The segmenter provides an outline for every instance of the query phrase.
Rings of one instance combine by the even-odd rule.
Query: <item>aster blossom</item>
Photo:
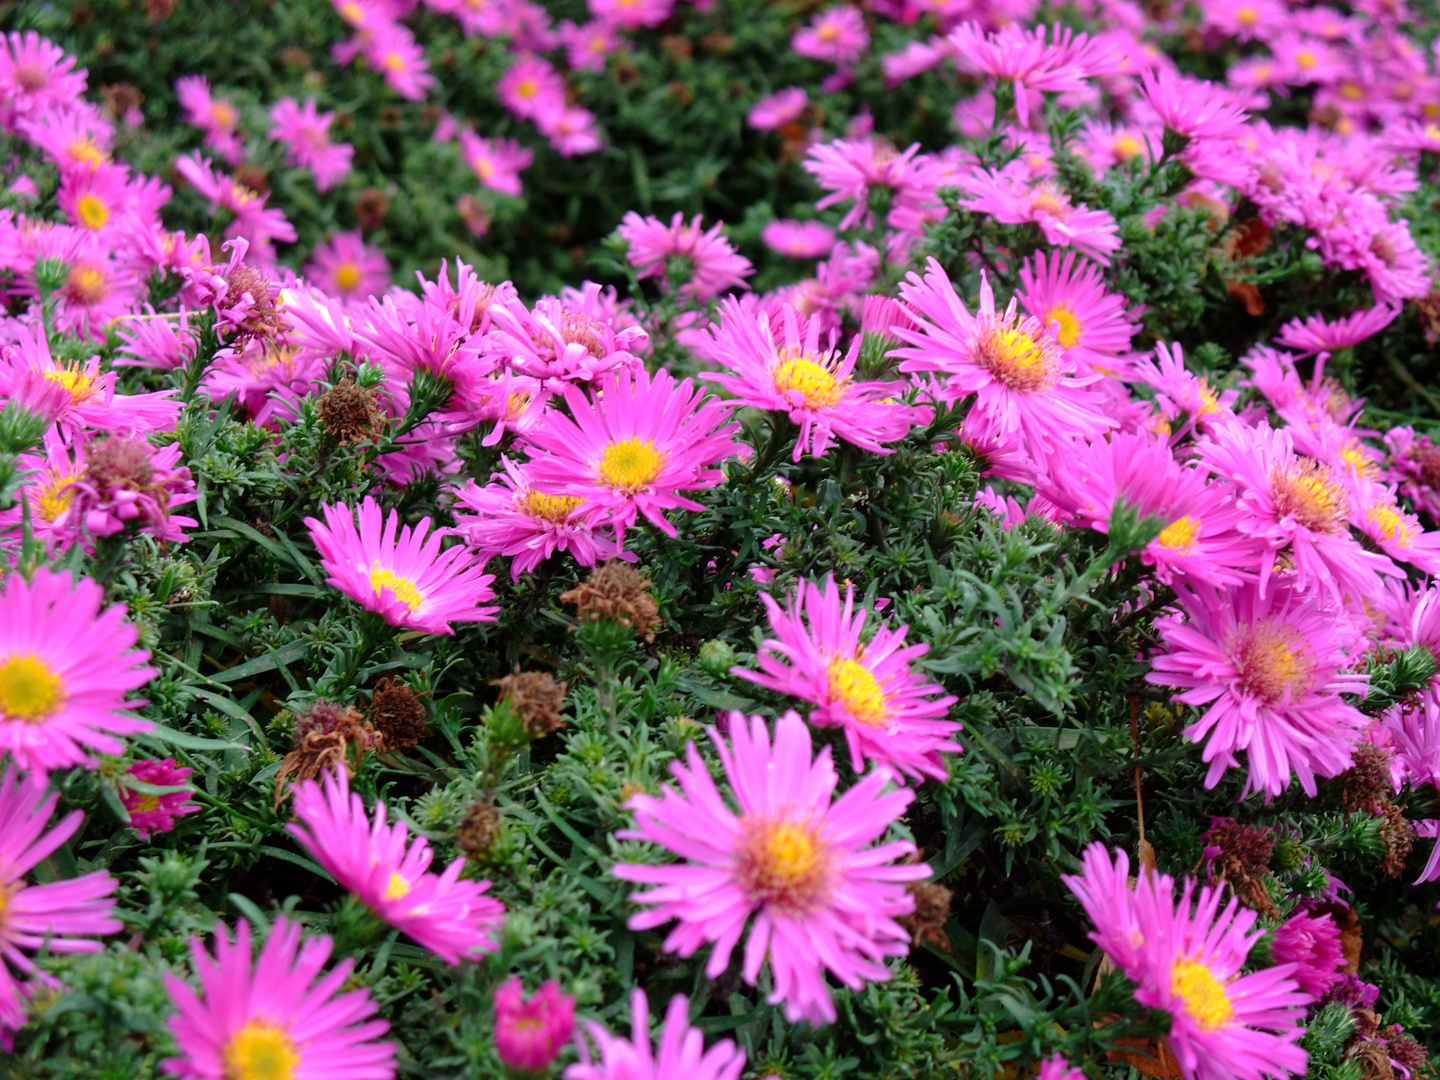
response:
[[[497,988],[493,997],[495,1016],[495,1042],[497,1054],[505,1065],[523,1072],[538,1073],[548,1067],[571,1040],[574,1027],[575,998],[562,992],[556,980],[549,980],[527,1000],[524,996],[521,981],[512,976]]]
[[[297,822],[286,827],[323,867],[377,915],[452,965],[484,956],[496,947],[498,930],[506,909],[485,893],[490,883],[459,879],[465,860],[457,857],[440,875],[428,871],[434,855],[425,837],[412,838],[402,821],[387,825],[385,804],[377,803],[372,820],[360,796],[350,791],[345,768],[328,772],[320,784],[310,779],[295,786],[294,805]]]
[[[631,1034],[629,1039],[617,1037],[597,1023],[586,1023],[589,1040],[581,1043],[581,1062],[567,1067],[563,1074],[564,1080],[733,1080],[739,1080],[746,1061],[745,1055],[730,1039],[723,1039],[706,1049],[702,1032],[688,1024],[689,1005],[685,997],[677,995],[670,1002],[661,1031],[658,1048],[652,1044],[649,1032],[649,1005],[644,991],[637,988],[631,994]],[[598,1060],[590,1054],[592,1041],[598,1054]]]
[[[345,300],[360,300],[382,293],[391,283],[391,266],[381,249],[365,244],[359,230],[337,233],[314,248],[304,270],[305,276],[309,282],[329,293]]]
[[[821,584],[802,582],[784,609],[768,594],[761,594],[775,638],[764,641],[757,653],[761,671],[733,668],[732,674],[816,705],[808,719],[813,725],[843,727],[855,772],[861,772],[867,759],[917,780],[927,776],[943,781],[948,775],[942,755],[963,749],[953,738],[961,725],[943,719],[957,699],[932,682],[917,677],[910,665],[929,650],[926,644],[904,645],[908,627],[877,627],[871,639],[861,642],[868,614],[855,608],[853,586],[847,586],[843,600],[832,575]]]
[[[1031,91],[1074,91],[1085,89],[1085,79],[1111,70],[1106,54],[1085,35],[1055,24],[1047,40],[1046,26],[1038,26],[1028,30],[1013,24],[988,35],[975,22],[966,22],[951,32],[948,41],[952,54],[995,79],[1014,83],[1016,112],[1021,126],[1029,125],[1028,98]]]
[[[838,779],[827,748],[814,757],[808,726],[792,712],[777,720],[773,743],[764,718],[730,715],[728,743],[712,732],[734,806],[723,799],[694,743],[688,745],[686,761],[670,766],[680,788],[666,787],[659,798],[637,793],[625,804],[635,815],[637,829],[621,832],[621,838],[651,841],[680,855],[684,862],[664,865],[619,864],[615,876],[653,888],[632,894],[633,901],[651,908],[629,919],[631,929],[651,929],[677,920],[663,947],[687,957],[709,942],[715,945],[704,970],[712,979],[724,972],[748,924],[742,971],[745,982],[754,985],[767,958],[773,982],[770,1004],[784,1004],[788,1021],[831,1022],[836,1014],[825,980],[826,970],[851,989],[890,978],[883,958],[907,953],[910,934],[894,918],[912,912],[915,903],[903,884],[930,876],[926,865],[892,863],[916,850],[907,840],[874,845],[913,798],[908,788],[890,788],[888,770],[875,770],[834,799]]]
[[[130,818],[130,822],[142,840],[148,840],[152,834],[172,831],[178,818],[199,812],[200,808],[193,800],[194,791],[186,784],[194,769],[178,766],[173,758],[149,759],[136,762],[125,771],[127,779],[120,788],[119,797]],[[131,780],[147,786],[162,788],[184,788],[184,790],[152,793],[131,785]]]
[[[451,622],[493,621],[497,608],[480,606],[494,595],[490,586],[495,576],[483,573],[483,563],[475,560],[463,545],[441,550],[443,530],[431,531],[432,519],[424,517],[418,525],[400,527],[398,513],[392,510],[386,517],[373,497],[367,495],[358,508],[359,528],[356,524],[356,510],[343,504],[321,505],[325,520],[305,519],[331,585],[370,610],[381,614],[390,624],[437,634],[452,634]]]
[[[626,214],[617,230],[628,246],[627,259],[638,272],[638,278],[659,277],[667,290],[673,285],[668,276],[668,264],[671,259],[684,260],[690,267],[690,278],[678,286],[679,291],[704,302],[729,289],[745,287],[743,279],[754,272],[749,260],[738,254],[721,232],[723,224],[717,223],[707,231],[703,231],[699,214],[688,225],[678,211],[667,226],[652,217],[643,218],[633,210]]]
[[[376,1017],[377,1008],[367,988],[340,992],[355,964],[347,958],[322,975],[333,946],[331,937],[302,938],[300,925],[281,915],[275,919],[257,958],[252,958],[250,924],[240,919],[233,942],[224,923],[215,924],[213,957],[198,939],[191,939],[191,954],[201,993],[175,975],[165,975],[165,984],[178,1013],[169,1022],[181,1054],[162,1063],[165,1071],[188,1080],[271,1080],[275,1077],[345,1076],[353,1080],[394,1080],[394,1044],[379,1040],[388,1030],[387,1022]]]
[[[303,105],[286,96],[275,103],[270,113],[273,123],[269,136],[287,147],[286,164],[311,170],[317,191],[326,192],[351,172],[354,149],[350,144],[332,142],[329,130],[334,119],[334,112],[319,113],[314,100],[307,100]]]

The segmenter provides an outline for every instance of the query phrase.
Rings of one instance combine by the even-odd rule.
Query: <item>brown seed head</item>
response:
[[[425,737],[427,712],[423,700],[410,688],[395,678],[385,677],[377,681],[368,710],[370,721],[378,736],[377,752],[394,752],[411,748]]]
[[[357,386],[352,377],[348,375],[319,399],[317,406],[321,427],[342,445],[378,438],[384,431],[385,421],[379,410],[375,393],[370,389]]]
[[[457,847],[469,858],[475,861],[482,861],[498,836],[501,820],[498,810],[487,802],[477,801],[470,806],[457,831],[456,838]]]
[[[654,640],[654,627],[659,624],[658,607],[650,593],[650,583],[642,578],[627,562],[612,558],[602,566],[592,571],[586,581],[559,597],[563,603],[576,606],[580,622],[590,622],[611,619],[632,630],[648,643]]]
[[[568,684],[557,681],[547,672],[522,672],[518,670],[514,673],[491,683],[500,688],[500,700],[509,702],[522,718],[526,729],[534,738],[540,738],[566,727],[566,721],[561,713]]]

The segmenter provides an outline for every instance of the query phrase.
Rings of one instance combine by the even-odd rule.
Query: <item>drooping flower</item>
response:
[[[588,1022],[586,1029],[598,1052],[598,1060],[592,1058],[588,1041],[581,1043],[581,1062],[568,1066],[563,1073],[564,1080],[739,1080],[746,1061],[745,1054],[726,1038],[706,1049],[702,1033],[689,1025],[687,998],[677,995],[671,1000],[660,1035],[658,1050],[652,1044],[649,1032],[649,1009],[645,991],[636,987],[631,996],[632,1029],[629,1040],[614,1036],[600,1024]]]
[[[773,746],[764,718],[730,714],[728,743],[712,732],[734,805],[723,800],[693,742],[684,763],[671,764],[679,789],[667,786],[659,798],[637,793],[625,804],[635,813],[637,828],[620,836],[651,841],[682,856],[684,862],[661,865],[619,864],[613,871],[621,879],[655,887],[632,895],[634,902],[654,907],[629,919],[631,929],[650,929],[677,920],[663,947],[688,957],[707,943],[715,944],[705,969],[711,979],[723,973],[749,925],[741,975],[753,986],[768,958],[774,988],[768,1002],[784,1005],[788,1021],[833,1022],[836,1011],[824,978],[827,970],[852,990],[890,977],[883,958],[907,953],[910,935],[894,918],[911,912],[915,903],[903,884],[930,876],[928,866],[892,862],[915,851],[907,840],[874,845],[913,798],[906,787],[888,790],[889,770],[874,770],[834,799],[838,779],[827,748],[814,757],[808,726],[792,711],[777,720]]]
[[[497,987],[493,997],[495,1016],[495,1043],[497,1054],[506,1066],[526,1073],[539,1073],[547,1069],[573,1037],[575,998],[562,991],[555,980],[549,980],[527,1000],[523,995],[523,987],[519,977],[512,977]]]
[[[360,300],[383,293],[390,285],[392,280],[390,263],[381,250],[365,244],[360,231],[339,232],[313,249],[304,270],[306,280],[324,291],[347,300]]]
[[[1237,136],[1243,132],[1247,119],[1244,110],[1234,103],[1231,93],[1222,86],[1202,80],[1186,77],[1164,67],[1144,70],[1140,77],[1140,92],[1144,101],[1167,128],[1186,138],[1221,139]]]
[[[749,260],[738,254],[721,232],[723,226],[718,222],[707,231],[702,231],[700,215],[686,225],[682,213],[676,212],[668,227],[652,217],[643,218],[632,210],[625,215],[617,231],[628,244],[627,259],[638,272],[638,278],[659,277],[664,289],[677,285],[668,279],[672,260],[682,260],[689,265],[690,279],[678,285],[678,290],[702,301],[710,300],[723,291],[745,287],[743,279],[754,272]]]
[[[404,822],[387,823],[385,804],[377,804],[372,821],[360,796],[350,791],[345,768],[330,771],[320,784],[308,779],[295,786],[294,805],[297,822],[286,827],[342,886],[348,889],[378,916],[452,965],[487,955],[498,945],[497,932],[505,911],[503,905],[485,894],[490,882],[459,879],[465,860],[458,856],[440,875],[428,871],[434,854],[424,836],[411,840]]]
[[[1364,642],[1352,623],[1321,603],[1282,587],[1262,594],[1254,585],[1226,589],[1178,589],[1184,612],[1155,620],[1166,649],[1153,658],[1149,682],[1181,688],[1174,700],[1208,709],[1184,733],[1193,743],[1207,740],[1202,758],[1210,764],[1205,786],[1214,788],[1227,768],[1239,766],[1238,753],[1245,752],[1247,764],[1246,792],[1257,790],[1276,797],[1289,786],[1293,772],[1306,794],[1316,794],[1315,776],[1335,777],[1352,765],[1351,747],[1367,719],[1340,695],[1364,695],[1369,676],[1351,671]]]
[[[212,96],[208,79],[201,75],[183,76],[175,82],[175,88],[187,123],[205,132],[204,144],[216,151],[232,166],[240,164],[244,157],[243,143],[237,132],[239,117],[238,111],[226,98]]]
[[[1206,886],[1196,892],[1194,880],[1187,878],[1177,902],[1171,877],[1143,869],[1133,887],[1126,884],[1130,861],[1123,851],[1116,852],[1113,865],[1104,845],[1096,842],[1085,849],[1082,874],[1062,877],[1097,929],[1090,935],[1135,985],[1138,1003],[1172,1014],[1168,1041],[1186,1080],[1258,1080],[1304,1074],[1308,1054],[1296,1044],[1304,1032],[1304,1009],[1310,1000],[1291,977],[1293,968],[1287,964],[1242,974],[1247,957],[1264,932],[1253,929],[1257,915],[1233,898],[1221,909],[1222,889]]]
[[[358,507],[359,525],[356,529],[356,511],[344,504],[321,505],[326,520],[304,519],[320,552],[329,583],[366,608],[382,615],[390,624],[437,634],[452,634],[451,622],[493,621],[498,608],[479,606],[494,596],[490,586],[495,576],[484,573],[484,563],[475,560],[462,544],[441,551],[442,531],[431,532],[432,519],[424,517],[417,526],[400,527],[396,510],[385,517],[374,498],[368,495]]]
[[[591,398],[570,384],[561,391],[573,419],[552,408],[525,436],[532,458],[530,470],[532,487],[546,494],[583,498],[598,512],[610,511],[618,545],[623,545],[625,532],[641,514],[668,536],[676,536],[676,528],[663,514],[668,509],[702,510],[701,506],[680,493],[714,487],[723,475],[712,466],[738,453],[741,446],[732,438],[739,425],[728,422],[733,407],[712,397],[708,398],[688,379],[678,381],[664,369],[652,375],[642,370],[634,374],[624,370],[598,381],[598,392]]]
[[[113,916],[116,881],[105,870],[67,879],[38,884],[27,883],[24,876],[68,841],[82,823],[84,813],[75,809],[50,830],[45,829],[58,801],[58,793],[50,792],[43,771],[22,776],[8,763],[0,782],[0,946],[0,1038],[26,1023],[27,980],[57,989],[60,983],[36,967],[26,954],[43,951],[56,954],[100,951],[101,943],[78,936],[117,933],[124,925]],[[0,662],[0,680],[6,668]]]
[[[189,789],[156,794],[142,791],[123,782],[119,792],[121,801],[130,817],[131,824],[143,840],[148,840],[152,834],[172,831],[178,818],[198,812],[200,808],[193,800],[193,791]],[[136,762],[127,769],[126,775],[143,784],[159,787],[177,787],[185,785],[194,769],[178,766],[173,758],[162,759],[148,759]]]
[[[198,939],[191,939],[191,951],[201,993],[175,975],[165,975],[165,984],[178,1013],[169,1021],[181,1054],[162,1063],[168,1073],[196,1080],[286,1080],[292,1078],[345,1076],[348,1080],[393,1080],[395,1046],[379,1038],[388,1031],[389,1023],[376,1017],[377,1007],[366,988],[340,992],[355,963],[348,957],[321,977],[334,943],[328,935],[302,940],[300,925],[281,915],[275,919],[258,957],[253,959],[249,922],[239,920],[233,943],[223,922],[215,925],[213,958]]]
[[[777,313],[774,323],[766,312],[746,309],[732,297],[722,301],[720,326],[708,328],[714,340],[707,354],[730,371],[701,376],[721,385],[747,406],[786,413],[800,428],[792,459],[798,462],[806,452],[822,457],[837,437],[874,453],[890,453],[882,444],[903,438],[916,418],[916,410],[898,400],[908,387],[902,382],[857,379],[854,372],[863,338],[855,336],[847,353],[821,347],[819,320],[809,320],[803,331],[797,310],[787,303]]]
[[[43,773],[76,765],[94,765],[88,751],[119,755],[125,746],[114,736],[149,731],[152,725],[129,712],[146,702],[127,698],[128,693],[146,684],[157,672],[146,665],[151,654],[133,648],[139,637],[135,628],[125,621],[126,608],[119,604],[102,609],[104,590],[88,577],[77,580],[42,566],[28,580],[23,574],[7,571],[0,583],[0,745],[21,769]]]
[[[1379,304],[1330,322],[1318,314],[1303,320],[1296,318],[1283,325],[1275,338],[1277,344],[1304,353],[1332,352],[1351,347],[1377,334],[1392,322],[1399,313],[1399,306],[1388,306]]]
[[[1274,930],[1271,952],[1276,964],[1293,964],[1295,968],[1293,977],[1302,990],[1318,1000],[1329,987],[1340,980],[1346,961],[1341,944],[1341,932],[1329,914],[1314,916],[1300,911]]]
[[[853,586],[848,586],[843,600],[832,575],[819,584],[804,581],[784,609],[768,594],[761,594],[775,638],[766,640],[757,651],[761,672],[735,667],[733,674],[818,706],[808,717],[813,725],[843,727],[855,772],[861,771],[867,758],[917,780],[927,776],[944,781],[948,774],[942,755],[963,749],[953,738],[961,725],[944,719],[955,700],[936,684],[918,677],[910,665],[929,650],[926,644],[904,644],[908,627],[879,626],[870,640],[861,642],[868,612],[855,609]]]

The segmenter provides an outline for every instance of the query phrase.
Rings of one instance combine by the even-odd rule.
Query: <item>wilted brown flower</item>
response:
[[[587,580],[559,597],[563,603],[576,606],[581,622],[609,619],[631,629],[648,643],[654,640],[654,626],[658,624],[658,607],[650,593],[650,583],[642,578],[628,563],[618,559],[612,559],[591,572]]]
[[[398,680],[388,676],[382,678],[376,683],[367,712],[376,736],[375,752],[386,753],[408,749],[418,744],[426,734],[427,710],[422,700],[411,688]]]
[[[285,780],[292,777],[297,781],[315,779],[325,771],[343,768],[351,776],[367,751],[376,743],[377,733],[353,706],[343,706],[320,700],[295,720],[293,749],[284,757],[275,778],[274,804],[277,808],[286,796]],[[350,760],[350,750],[355,750],[354,766]]]
[[[1228,883],[1240,902],[1263,914],[1274,916],[1279,913],[1265,886],[1269,875],[1269,864],[1277,843],[1274,833],[1267,828],[1247,826],[1228,818],[1215,818],[1201,840],[1208,847],[1217,847],[1221,850],[1211,861],[1209,873],[1211,884]]]
[[[469,858],[476,861],[483,860],[498,835],[501,822],[499,811],[490,803],[477,801],[470,806],[457,831],[456,838],[457,847]]]
[[[566,726],[566,720],[561,714],[568,684],[557,681],[547,672],[523,672],[518,670],[490,684],[499,687],[501,701],[508,701],[521,717],[525,727],[532,737],[541,738]]]
[[[950,943],[944,928],[950,914],[953,891],[939,883],[922,881],[909,884],[907,889],[915,900],[915,909],[910,915],[899,917],[898,922],[911,932],[914,945],[930,944],[948,952]]]
[[[378,438],[384,431],[385,421],[379,410],[375,393],[371,389],[359,387],[348,374],[318,400],[317,408],[322,428],[342,445]]]
[[[364,229],[374,229],[379,227],[388,213],[390,205],[389,199],[383,191],[374,187],[366,187],[357,195],[354,207],[358,222]]]

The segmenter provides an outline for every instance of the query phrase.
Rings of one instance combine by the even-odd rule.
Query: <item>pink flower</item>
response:
[[[1057,341],[1066,354],[1090,370],[1108,374],[1126,371],[1138,313],[1126,307],[1125,297],[1106,291],[1100,268],[1068,252],[1064,257],[1037,252],[1020,267],[1021,290],[1017,295],[1021,306],[1044,325],[1055,324]]]
[[[847,353],[821,347],[819,320],[808,320],[805,330],[794,307],[783,304],[773,321],[764,311],[746,310],[732,295],[720,303],[721,325],[707,329],[714,339],[706,354],[728,371],[700,376],[719,384],[747,406],[786,413],[800,428],[792,456],[797,463],[806,452],[822,457],[837,437],[874,453],[890,453],[880,444],[903,439],[916,419],[915,410],[899,401],[909,386],[895,381],[857,380],[854,373],[862,339],[858,334]]]
[[[515,141],[503,138],[492,140],[478,137],[471,130],[461,130],[459,137],[462,155],[484,187],[518,198],[522,192],[520,173],[531,165],[534,152]]]
[[[134,527],[137,532],[151,535],[164,542],[183,543],[188,539],[182,529],[198,526],[198,520],[172,512],[176,507],[195,501],[197,496],[189,468],[179,464],[183,448],[176,442],[161,448],[153,447],[143,436],[111,434],[87,443],[84,469],[76,475],[68,492],[66,510],[54,523],[56,531],[91,550],[90,538],[114,536]]]
[[[539,300],[531,311],[517,297],[490,304],[489,312],[492,324],[485,346],[488,355],[517,375],[537,379],[550,388],[557,388],[561,382],[591,382],[605,374],[623,370],[637,372],[644,366],[637,353],[643,353],[649,345],[649,335],[638,325],[617,330],[605,316],[599,284],[591,283],[570,302],[552,297]]]
[[[631,917],[629,927],[641,931],[677,921],[663,948],[689,957],[707,942],[715,944],[705,969],[711,979],[724,972],[752,917],[741,969],[745,981],[754,986],[768,957],[774,988],[767,1001],[784,1005],[788,1021],[833,1022],[836,1013],[824,978],[827,970],[852,990],[890,977],[883,958],[907,953],[910,935],[894,919],[914,909],[903,883],[929,877],[928,866],[893,863],[916,850],[907,840],[873,846],[913,798],[908,788],[887,789],[889,771],[876,769],[834,799],[838,779],[827,748],[814,757],[808,726],[792,712],[777,720],[773,746],[764,718],[730,714],[730,743],[712,733],[735,809],[723,800],[699,751],[690,743],[685,763],[670,766],[680,789],[666,786],[659,798],[637,793],[626,804],[635,814],[637,828],[619,836],[653,842],[682,856],[684,862],[661,865],[618,864],[613,871],[621,879],[655,887],[632,895],[632,900],[654,908]]]
[[[962,202],[969,209],[991,215],[1004,224],[1036,224],[1048,244],[1072,247],[1108,266],[1108,255],[1120,248],[1118,228],[1112,216],[1104,211],[1074,205],[1067,193],[1050,179],[1032,180],[1023,162],[1011,162],[998,172],[979,170],[960,180],[960,186],[969,192]]]
[[[1085,1075],[1082,1070],[1074,1066],[1058,1053],[1041,1063],[1036,1080],[1085,1080]]]
[[[587,0],[588,11],[597,19],[628,30],[658,26],[668,18],[674,6],[674,0]]]
[[[552,65],[543,59],[535,56],[520,56],[510,67],[496,84],[496,91],[502,104],[518,118],[534,120],[541,112],[561,110],[565,104],[565,84]]]
[[[326,520],[304,519],[320,552],[328,583],[371,611],[381,614],[389,624],[436,634],[452,634],[451,622],[493,621],[497,608],[479,606],[494,596],[490,586],[495,577],[483,573],[483,563],[474,560],[462,545],[440,551],[443,529],[430,534],[432,520],[425,516],[418,525],[399,528],[398,512],[393,511],[385,518],[373,497],[367,496],[359,507],[359,530],[353,509],[343,504],[321,506]]]
[[[583,107],[554,105],[548,104],[542,107],[535,119],[536,125],[549,141],[553,149],[564,158],[593,152],[603,146],[603,139],[593,113]]]
[[[808,94],[803,88],[789,87],[774,92],[761,98],[752,106],[747,115],[747,123],[755,129],[769,131],[776,130],[798,119],[808,104]]]
[[[376,26],[364,44],[365,60],[371,68],[382,73],[388,85],[401,97],[410,101],[422,101],[434,83],[434,77],[428,73],[429,65],[422,49],[408,30],[400,24],[387,21]]]
[[[844,66],[852,64],[869,48],[870,38],[860,11],[855,8],[842,5],[817,14],[809,25],[795,34],[791,43],[792,49],[799,55]]]
[[[1245,111],[1235,104],[1229,91],[1212,83],[1179,75],[1168,69],[1159,68],[1142,71],[1140,78],[1140,93],[1145,102],[1167,128],[1186,138],[1221,139],[1238,136],[1244,131],[1247,120]]]
[[[556,980],[546,981],[527,1001],[523,995],[523,987],[519,977],[510,977],[495,990],[493,998],[495,1014],[495,1042],[497,1054],[506,1066],[523,1072],[539,1073],[547,1069],[571,1039],[574,1028],[575,998],[562,992]]]
[[[242,239],[260,255],[268,255],[260,262],[273,262],[272,240],[290,244],[298,238],[294,228],[281,210],[265,206],[270,194],[257,194],[231,178],[215,173],[207,159],[186,155],[176,159],[175,171],[211,202],[212,212],[223,207],[234,216],[225,233],[229,240]]]
[[[271,109],[273,126],[268,135],[287,146],[287,165],[311,169],[317,190],[326,192],[350,173],[354,150],[350,144],[332,142],[329,133],[334,116],[333,112],[319,114],[314,100],[307,100],[302,106],[292,98],[286,97],[279,100]]]
[[[1177,904],[1173,878],[1143,869],[1133,887],[1127,885],[1128,857],[1117,851],[1113,867],[1105,847],[1097,842],[1085,849],[1082,875],[1061,878],[1080,901],[1096,928],[1091,936],[1135,985],[1134,997],[1140,1004],[1169,1012],[1173,1018],[1167,1040],[1186,1080],[1258,1080],[1304,1074],[1308,1054],[1295,1044],[1304,1033],[1304,1011],[1309,999],[1290,976],[1293,969],[1287,964],[1242,974],[1248,954],[1264,932],[1253,929],[1257,916],[1232,897],[1221,911],[1221,888],[1202,887],[1195,897],[1195,882],[1187,878]]]
[[[1316,917],[1302,912],[1293,916],[1275,930],[1271,949],[1272,957],[1277,964],[1295,964],[1293,978],[1302,990],[1318,1000],[1332,984],[1340,980],[1346,960],[1342,950],[1340,931],[1329,914]]]
[[[920,144],[913,144],[904,151],[897,151],[888,141],[867,136],[855,139],[841,139],[815,145],[808,152],[804,167],[829,194],[818,201],[815,208],[822,210],[846,201],[854,203],[840,222],[840,229],[849,229],[858,224],[868,229],[874,224],[869,200],[874,189],[887,189],[895,198],[913,204],[933,194],[916,159]]]
[[[20,776],[13,764],[7,764],[0,782],[0,893],[6,900],[0,914],[0,1039],[26,1022],[26,1001],[34,982],[58,990],[61,984],[35,966],[25,952],[59,954],[101,951],[101,944],[76,935],[106,935],[120,931],[124,925],[114,917],[115,880],[104,870],[42,884],[28,884],[23,876],[67,843],[85,818],[81,810],[72,811],[52,829],[45,830],[58,801],[58,794],[49,791],[43,771]],[[6,669],[0,663],[0,680]]]
[[[381,295],[392,283],[390,263],[381,250],[365,244],[359,230],[337,233],[312,250],[310,260],[303,269],[306,279],[320,289],[349,301]]]
[[[987,35],[977,23],[967,21],[949,34],[949,46],[958,58],[995,79],[1012,81],[1017,115],[1021,126],[1029,125],[1028,100],[1031,91],[1073,92],[1086,90],[1085,79],[1114,70],[1111,59],[1098,43],[1057,24],[1051,29],[1049,41],[1044,25],[1025,30],[1016,23]]]
[[[1268,797],[1282,794],[1295,774],[1307,795],[1315,796],[1315,776],[1334,777],[1352,766],[1351,747],[1367,719],[1341,695],[1364,695],[1369,676],[1353,671],[1364,643],[1349,621],[1314,600],[1278,587],[1263,595],[1250,585],[1222,590],[1177,588],[1184,615],[1169,615],[1155,621],[1166,649],[1154,657],[1147,682],[1181,688],[1173,700],[1208,709],[1184,733],[1193,743],[1206,742],[1203,758],[1210,765],[1205,787],[1214,787],[1228,768],[1239,766],[1238,753],[1244,751],[1248,763],[1245,791],[1263,791]]]
[[[178,818],[198,812],[201,808],[193,801],[193,790],[185,784],[194,769],[178,766],[173,758],[149,759],[136,762],[129,767],[126,775],[142,784],[163,788],[185,787],[184,791],[171,791],[157,794],[142,791],[123,780],[119,793],[121,801],[130,817],[130,822],[142,840],[148,840],[152,834],[172,831]]]
[[[676,528],[663,514],[671,507],[698,511],[704,508],[679,493],[710,488],[721,482],[723,473],[711,466],[740,452],[733,438],[739,424],[727,423],[733,407],[705,395],[687,379],[678,382],[664,369],[651,376],[642,369],[634,374],[624,370],[600,380],[597,394],[589,399],[571,384],[561,391],[573,419],[553,409],[524,437],[533,459],[530,470],[532,486],[545,494],[583,498],[598,513],[611,512],[617,545],[623,545],[625,531],[642,515],[668,536],[676,536]]]
[[[1336,351],[1354,346],[1378,333],[1391,323],[1400,312],[1399,306],[1374,305],[1332,322],[1317,314],[1304,320],[1296,318],[1283,325],[1275,338],[1277,344],[1307,354]]]
[[[13,32],[0,38],[0,127],[13,132],[16,119],[71,106],[84,95],[86,87],[85,69],[76,70],[76,60],[56,44],[30,30],[23,33]]]
[[[342,768],[327,772],[321,784],[309,779],[295,786],[294,805],[297,823],[286,827],[336,880],[355,895],[378,916],[453,966],[488,954],[499,944],[496,935],[504,915],[504,905],[485,894],[489,881],[459,880],[466,861],[458,856],[440,875],[428,871],[434,854],[424,836],[411,840],[403,822],[387,825],[385,803],[377,803],[372,822],[359,795],[350,793],[346,771]]]
[[[250,925],[240,919],[233,944],[224,923],[216,923],[213,959],[197,938],[191,940],[191,951],[202,994],[175,975],[165,975],[165,984],[178,1013],[169,1021],[181,1055],[163,1062],[165,1072],[197,1080],[229,1080],[281,1074],[301,1077],[344,1076],[349,1080],[394,1080],[394,1044],[378,1040],[389,1029],[366,988],[340,992],[355,965],[347,958],[320,977],[334,944],[328,935],[302,941],[300,925],[281,915],[275,919],[257,960],[252,961]]]
[[[327,365],[324,359],[302,354],[277,340],[266,342],[252,340],[219,352],[201,383],[202,390],[216,403],[231,399],[246,412],[257,426],[274,426],[277,420],[292,422],[298,415],[299,403],[324,375]]]
[[[617,231],[628,245],[627,260],[637,269],[639,278],[659,277],[667,292],[672,286],[669,277],[669,264],[672,259],[682,259],[690,266],[691,278],[679,285],[679,291],[702,301],[711,300],[720,293],[734,288],[745,288],[744,278],[754,272],[751,262],[738,254],[721,234],[722,224],[717,222],[710,230],[702,232],[700,215],[685,225],[682,213],[676,212],[668,227],[652,217],[642,217],[634,211],[628,211]]]
[[[147,303],[144,314],[139,313],[121,322],[117,329],[121,344],[113,366],[130,366],[169,370],[183,366],[195,357],[196,339],[190,332],[188,313],[178,315],[158,314]]]
[[[560,25],[559,33],[566,50],[568,66],[573,70],[586,70],[603,71],[609,54],[620,47],[621,41],[612,24],[602,19],[594,19],[584,24],[577,25],[567,20]]]
[[[125,747],[115,736],[150,731],[152,725],[129,711],[147,703],[126,696],[147,683],[157,672],[146,665],[151,654],[133,648],[139,637],[135,628],[125,621],[126,607],[116,604],[102,610],[103,589],[88,577],[76,580],[41,565],[28,580],[21,572],[9,571],[0,582],[0,747],[24,770],[42,773],[78,765],[95,766],[88,749],[119,756]]]
[[[778,219],[766,224],[761,232],[761,240],[772,250],[796,259],[812,259],[823,258],[833,250],[836,242],[836,230],[821,222]]]
[[[745,1054],[729,1039],[722,1040],[706,1050],[703,1035],[688,1023],[689,1006],[686,997],[677,995],[671,1001],[661,1030],[657,1056],[650,1039],[648,1002],[644,991],[638,988],[631,995],[632,1030],[628,1040],[613,1036],[601,1025],[589,1021],[585,1027],[599,1054],[599,1061],[592,1059],[588,1041],[580,1044],[581,1062],[568,1066],[563,1073],[564,1080],[728,1080],[739,1080],[745,1065]]]
[[[240,164],[244,158],[243,144],[237,132],[239,112],[227,99],[212,97],[207,79],[203,75],[183,76],[176,81],[175,88],[187,123],[205,132],[204,145],[215,151],[232,166]]]

